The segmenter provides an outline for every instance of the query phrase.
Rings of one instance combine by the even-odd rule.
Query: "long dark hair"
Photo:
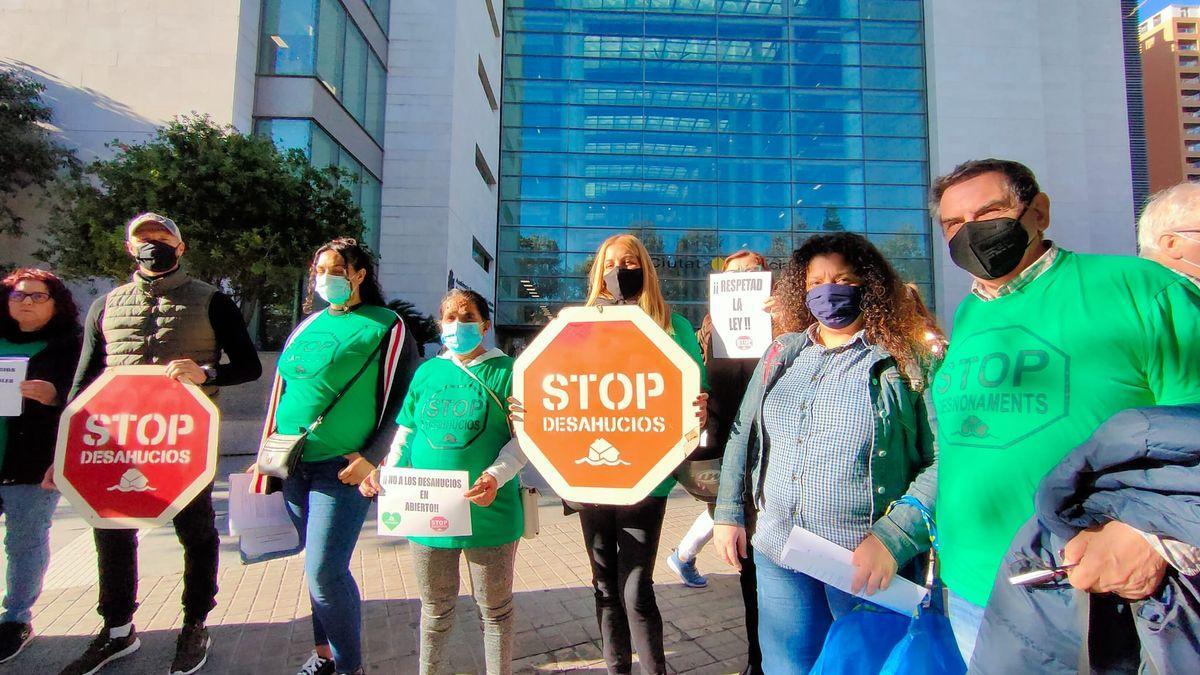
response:
[[[795,332],[803,330],[816,321],[806,304],[806,279],[810,262],[817,256],[839,254],[862,281],[862,306],[866,336],[873,343],[882,346],[896,361],[901,373],[915,391],[925,387],[925,372],[933,359],[932,347],[925,338],[926,320],[915,305],[912,295],[895,270],[879,250],[862,235],[846,232],[814,236],[808,239],[794,252],[779,281],[777,295],[783,306],[787,331]]]
[[[53,337],[75,336],[82,333],[77,306],[70,291],[58,276],[46,270],[34,268],[19,268],[6,276],[0,283],[0,288],[6,301],[9,294],[22,281],[27,280],[43,282],[47,287],[55,310],[53,316],[41,331]],[[10,314],[7,301],[0,304],[0,335],[9,338],[20,333],[19,326]]]
[[[386,306],[378,279],[375,263],[369,252],[354,238],[342,237],[328,242],[317,249],[310,263],[308,283],[308,291],[303,310],[307,313],[313,312],[315,296],[316,264],[323,252],[332,251],[340,255],[349,271],[365,270],[366,274],[358,289],[361,303],[368,305]]]

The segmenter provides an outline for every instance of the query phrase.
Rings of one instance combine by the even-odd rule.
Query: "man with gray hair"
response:
[[[1162,191],[1153,196],[1146,205],[1138,223],[1138,241],[1141,257],[1155,261],[1187,277],[1200,287],[1200,183],[1185,182]]]

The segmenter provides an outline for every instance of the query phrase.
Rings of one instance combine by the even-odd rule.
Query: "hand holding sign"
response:
[[[29,399],[45,405],[53,405],[57,398],[57,391],[53,384],[47,381],[41,380],[27,380],[20,383],[19,390],[22,396]]]
[[[481,507],[487,507],[493,502],[496,496],[498,488],[498,483],[495,477],[485,471],[479,477],[471,488],[463,496],[471,502]]]

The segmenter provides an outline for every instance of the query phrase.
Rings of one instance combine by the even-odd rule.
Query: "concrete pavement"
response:
[[[517,672],[604,672],[587,562],[577,517],[564,516],[556,499],[543,499],[541,537],[520,543],[515,583],[518,634],[515,655]],[[205,673],[292,674],[311,651],[310,611],[301,556],[248,566],[240,564],[234,538],[222,536],[219,604],[208,620],[215,641]],[[668,661],[673,671],[692,673],[734,673],[742,669],[746,647],[737,577],[706,548],[699,560],[700,569],[710,575],[708,589],[686,589],[666,566],[665,559],[702,507],[685,494],[670,499],[656,574],[658,601],[664,617]],[[0,672],[53,674],[80,653],[97,630],[95,554],[90,530],[64,500],[58,510],[52,532],[53,558],[46,589],[34,612],[37,637],[17,659],[0,667]],[[364,646],[369,672],[405,674],[417,672],[419,606],[406,542],[376,535],[373,510],[362,533],[351,567],[363,593]],[[142,531],[140,546],[139,610],[135,621],[144,642],[140,652],[102,672],[164,674],[172,657],[176,632],[181,623],[182,555],[171,527]],[[481,628],[464,583],[460,596],[452,667],[455,673],[483,672]],[[249,457],[223,457],[215,497],[219,529],[224,533],[228,485],[223,476],[246,467]]]

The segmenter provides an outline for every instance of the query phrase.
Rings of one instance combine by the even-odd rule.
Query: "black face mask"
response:
[[[991,280],[1006,276],[1016,269],[1031,241],[1031,237],[1020,222],[1028,208],[1027,205],[1016,218],[1000,218],[968,222],[964,224],[948,243],[951,257],[955,264],[978,279]]]
[[[164,273],[173,269],[177,264],[179,257],[176,250],[176,246],[156,241],[147,241],[137,247],[135,257],[140,266],[156,274]]]
[[[635,300],[643,290],[644,280],[644,274],[642,269],[614,268],[604,275],[605,288],[612,296],[615,302],[625,302]]]

